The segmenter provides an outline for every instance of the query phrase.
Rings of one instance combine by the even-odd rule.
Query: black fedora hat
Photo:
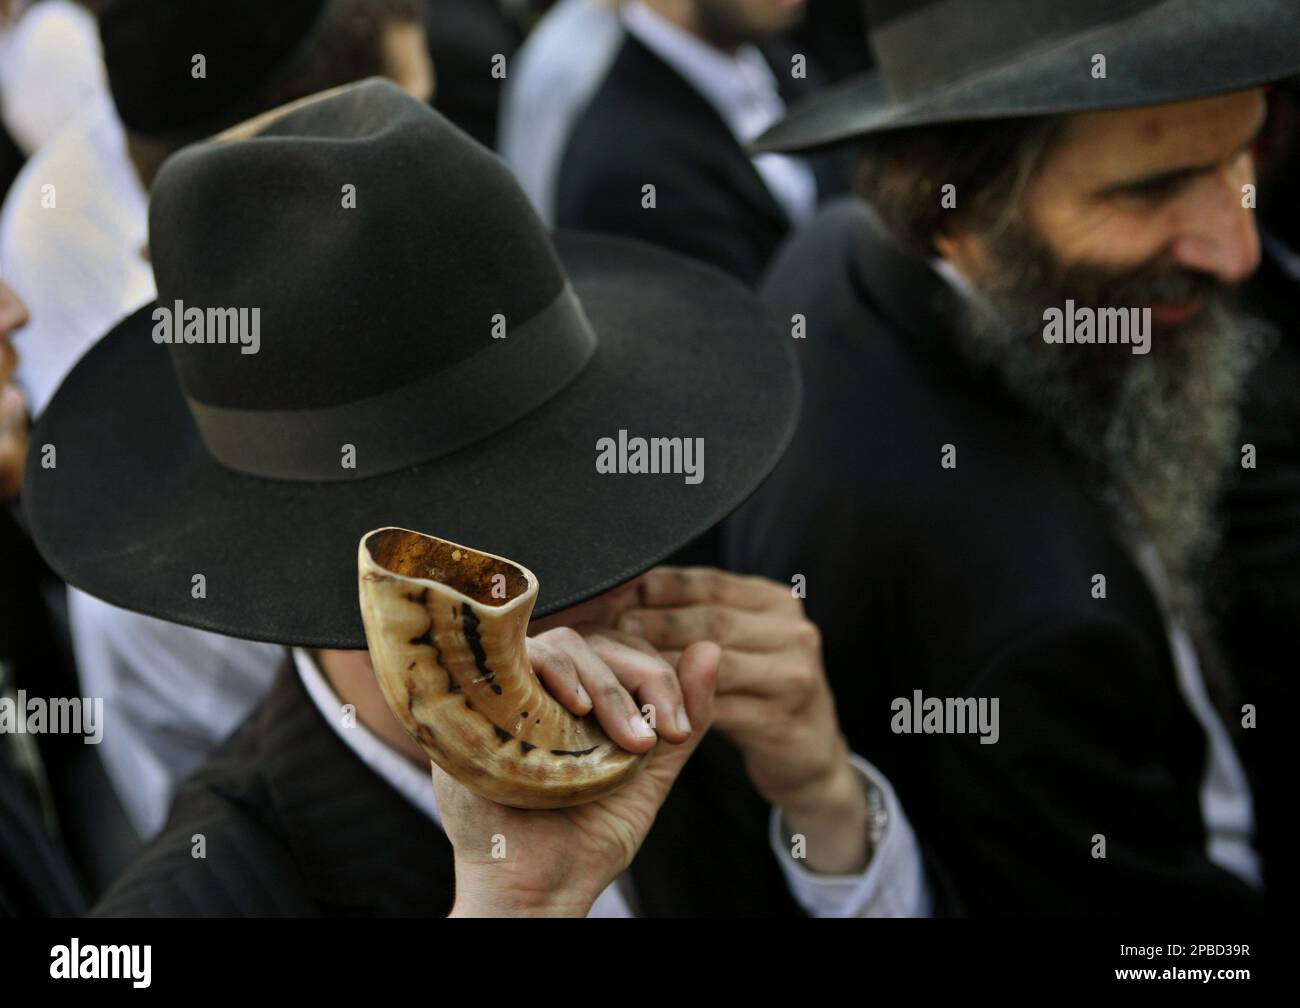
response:
[[[549,236],[502,162],[430,109],[385,81],[371,80],[285,107],[228,136],[185,149],[166,163],[153,190],[150,247],[160,299],[121,322],[83,357],[59,389],[33,433],[25,490],[32,535],[51,565],[67,581],[114,604],[175,622],[248,639],[321,647],[365,647],[356,594],[355,548],[363,533],[384,525],[416,529],[520,561],[541,580],[538,614],[550,613],[628,579],[695,538],[736,508],[774,466],[793,431],[799,384],[788,336],[747,289],[716,270],[635,242],[577,234]]]
[[[947,122],[1058,114],[1192,100],[1272,82],[1300,73],[1300,13],[1294,0],[887,0],[866,0],[865,8],[876,68],[820,93],[794,109],[752,145],[756,151],[795,151],[827,145],[886,130]]]

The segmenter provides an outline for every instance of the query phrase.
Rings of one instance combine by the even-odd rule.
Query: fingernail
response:
[[[693,729],[687,714],[685,708],[679,708],[676,714],[675,723],[679,731],[689,734]]]
[[[655,732],[639,713],[629,717],[628,723],[634,735],[639,738],[655,738]]]
[[[586,706],[591,706],[592,702],[590,696],[580,684],[577,688],[577,698],[579,703]]]

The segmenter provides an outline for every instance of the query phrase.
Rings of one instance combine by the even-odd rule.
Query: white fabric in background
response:
[[[107,94],[107,85],[96,21],[87,9],[69,0],[43,0],[23,12],[0,44],[0,110],[7,130],[20,149],[29,156],[41,148],[96,99]]]
[[[503,92],[498,141],[499,153],[510,167],[544,223],[554,228],[555,188],[562,159],[575,122],[600,85],[625,36],[611,0],[561,0],[547,12],[512,59]]]

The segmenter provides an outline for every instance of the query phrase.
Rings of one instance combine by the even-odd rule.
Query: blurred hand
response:
[[[711,722],[713,692],[720,651],[707,642],[683,650],[673,668],[642,641],[636,647],[620,634],[596,633],[585,638],[563,626],[528,639],[530,661],[548,691],[576,715],[592,712],[612,740],[635,753],[654,749],[640,773],[621,789],[595,802],[557,810],[518,810],[476,796],[434,765],[432,773],[442,823],[455,851],[456,901],[451,916],[585,916],[598,895],[631,863],[671,786]],[[659,741],[640,715],[641,703],[654,704]],[[505,858],[492,857],[498,835],[505,843]]]

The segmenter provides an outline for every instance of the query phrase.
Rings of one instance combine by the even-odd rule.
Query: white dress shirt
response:
[[[106,726],[98,755],[131,823],[145,841],[163,826],[176,788],[203,763],[214,748],[235,730],[268,690],[283,659],[283,647],[209,633],[124,610],[70,587],[68,591],[69,621],[83,694],[103,698]]]
[[[900,804],[887,780],[866,761],[853,757],[854,765],[882,794],[889,825],[865,872],[856,876],[822,876],[809,871],[792,858],[788,839],[781,836],[779,810],[773,810],[769,836],[775,856],[782,867],[793,895],[809,914],[816,916],[921,916],[930,913],[930,898],[916,840]],[[431,776],[394,750],[353,717],[344,722],[342,704],[310,655],[297,647],[292,651],[298,674],[319,711],[346,745],[367,765],[440,826],[440,821]],[[588,917],[631,917],[634,900],[630,877],[626,873],[600,894],[589,912]]]
[[[594,95],[623,42],[623,32],[613,0],[560,0],[544,15],[512,60],[504,86],[497,147],[547,227],[554,227],[556,180],[574,123]]]
[[[1136,560],[1159,602],[1164,618],[1180,692],[1205,733],[1207,750],[1200,800],[1206,836],[1206,853],[1209,860],[1239,877],[1256,889],[1263,887],[1260,859],[1252,844],[1254,833],[1253,799],[1246,775],[1227,730],[1210,701],[1194,646],[1182,624],[1170,615],[1167,603],[1167,578],[1155,546],[1144,541],[1133,546]]]
[[[634,0],[622,9],[624,28],[675,71],[715,108],[738,142],[744,146],[758,137],[770,126],[785,116],[785,105],[772,72],[759,50],[752,44],[741,45],[733,56],[722,52],[662,17],[640,0]],[[752,158],[753,165],[794,226],[811,218],[817,203],[816,179],[809,165],[801,159],[781,154],[765,153]]]
[[[0,273],[26,305],[32,321],[12,339],[19,355],[18,380],[26,393],[33,416],[38,416],[79,357],[121,318],[154,299],[153,274],[144,254],[147,243],[147,196],[127,156],[124,130],[106,93],[96,98],[73,122],[26,163],[7,194],[0,215]]]
[[[89,10],[72,0],[44,0],[30,5],[16,5],[20,12],[16,23],[0,40],[0,109],[6,129],[25,155],[31,156],[73,120],[85,108],[108,93],[96,20]]]

